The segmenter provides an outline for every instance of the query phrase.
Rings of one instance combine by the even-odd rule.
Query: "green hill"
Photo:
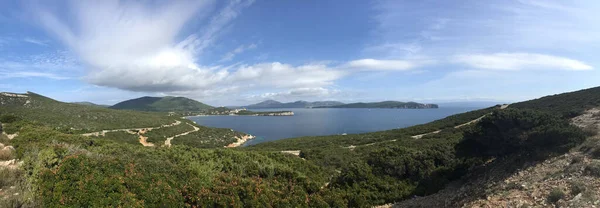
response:
[[[129,100],[118,103],[109,108],[116,109],[132,110],[143,111],[168,112],[179,112],[200,111],[215,108],[205,104],[188,98],[182,97],[172,97],[169,96],[165,97],[143,97]]]
[[[7,93],[0,93],[0,115],[13,115],[28,121],[42,124],[53,128],[62,132],[78,132],[82,133],[89,132],[98,131],[106,129],[131,128],[138,128],[158,126],[169,123],[173,123],[173,119],[154,113],[150,113],[127,111],[115,110],[102,107],[60,102],[31,92],[25,94]]]
[[[346,104],[341,105],[325,106],[315,107],[318,108],[393,108],[414,109],[421,109],[434,108],[438,108],[438,105],[434,104],[424,104],[413,102],[408,102],[388,101],[381,101],[383,102],[361,103],[363,102]]]

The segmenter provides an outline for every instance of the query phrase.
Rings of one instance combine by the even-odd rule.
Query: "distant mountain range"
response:
[[[242,106],[249,109],[264,108],[308,108],[319,107],[330,106],[343,105],[344,103],[336,101],[321,101],[311,102],[303,101],[299,101],[284,103],[273,100],[267,100],[262,102],[246,106]]]
[[[438,104],[425,104],[413,102],[409,102],[387,101],[382,101],[384,102],[380,102],[362,103],[364,102],[345,104],[341,105],[329,106],[321,106],[316,108],[391,108],[414,109],[421,109],[438,108]]]
[[[145,111],[168,112],[195,111],[200,111],[215,108],[211,106],[200,102],[195,100],[183,97],[174,97],[169,96],[165,97],[143,97],[129,100],[118,103],[108,108],[116,109],[129,110]]]

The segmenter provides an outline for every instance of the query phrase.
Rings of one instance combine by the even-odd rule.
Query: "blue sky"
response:
[[[479,101],[512,102],[600,85],[599,62],[595,55],[600,47],[599,1],[517,0],[404,1],[400,0],[363,1],[359,0],[327,1],[309,0],[305,1],[245,0],[219,1],[44,1],[40,0],[0,1],[0,91],[18,92],[33,91],[63,101],[90,101],[106,105],[141,96],[185,96],[214,105],[232,105],[247,104],[269,99],[284,101],[305,100],[337,100],[346,102],[388,100],[428,102]]]

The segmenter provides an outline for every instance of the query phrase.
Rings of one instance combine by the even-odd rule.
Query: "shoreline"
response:
[[[242,146],[242,145],[248,141],[253,139],[257,137],[254,136],[249,134],[247,134],[241,137],[241,138],[236,136],[237,141],[233,143],[227,145],[225,148],[233,148]]]

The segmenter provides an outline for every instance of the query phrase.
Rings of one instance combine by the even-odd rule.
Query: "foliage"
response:
[[[188,98],[182,97],[172,97],[168,96],[166,97],[143,97],[129,100],[118,103],[109,108],[118,109],[129,110],[146,111],[169,112],[177,112],[200,111],[215,108],[205,104]]]
[[[592,162],[585,167],[585,171],[584,172],[588,175],[594,176],[596,177],[600,177],[600,162]]]
[[[487,157],[500,157],[515,153],[524,152],[544,153],[558,151],[565,151],[584,141],[585,137],[582,131],[576,127],[571,125],[566,121],[549,114],[528,110],[507,109],[498,111],[484,118],[473,128],[465,133],[464,139],[457,147],[460,154],[464,156]]]
[[[69,206],[80,207],[116,206],[129,207],[158,207],[173,206],[177,207],[194,206],[198,207],[215,206],[273,206],[294,207],[315,204],[328,205],[321,195],[320,187],[327,182],[327,175],[321,168],[303,160],[278,153],[258,151],[239,151],[228,149],[200,149],[183,146],[176,146],[169,148],[149,148],[97,138],[90,138],[60,133],[47,128],[27,126],[15,144],[25,162],[23,166],[29,182],[33,184],[35,196],[43,207]]]
[[[571,183],[571,194],[573,195],[577,195],[577,194],[585,192],[587,189],[587,187],[585,183],[578,181],[576,181]]]
[[[168,127],[158,128],[160,129],[154,129],[143,135],[147,137],[148,137],[148,142],[155,143],[159,143],[163,142],[169,137],[187,132],[194,130],[194,128],[186,123],[187,122],[182,122],[181,124]]]
[[[98,131],[108,129],[153,127],[174,122],[172,118],[158,114],[128,111],[114,110],[100,107],[90,106],[59,102],[33,93],[23,94],[28,97],[17,98],[7,97],[0,94],[0,99],[5,101],[4,105],[0,105],[0,115],[13,115],[28,122],[35,122],[52,127],[59,131],[67,133],[82,133]],[[8,128],[3,130],[10,133]],[[18,128],[13,130],[17,132]],[[18,121],[13,123],[19,123]]]
[[[237,141],[236,138],[240,138],[246,134],[239,132],[237,132],[231,129],[219,128],[211,128],[192,124],[200,130],[176,138],[171,141],[171,145],[184,145],[192,147],[203,148],[220,148],[228,145]]]
[[[554,188],[549,194],[547,198],[547,200],[548,202],[553,204],[557,202],[565,197],[565,193],[559,188]]]
[[[566,118],[571,118],[582,114],[585,110],[600,106],[600,87],[591,88],[577,91],[548,96],[528,101],[512,104],[510,108],[517,108],[538,110],[560,116]]]

